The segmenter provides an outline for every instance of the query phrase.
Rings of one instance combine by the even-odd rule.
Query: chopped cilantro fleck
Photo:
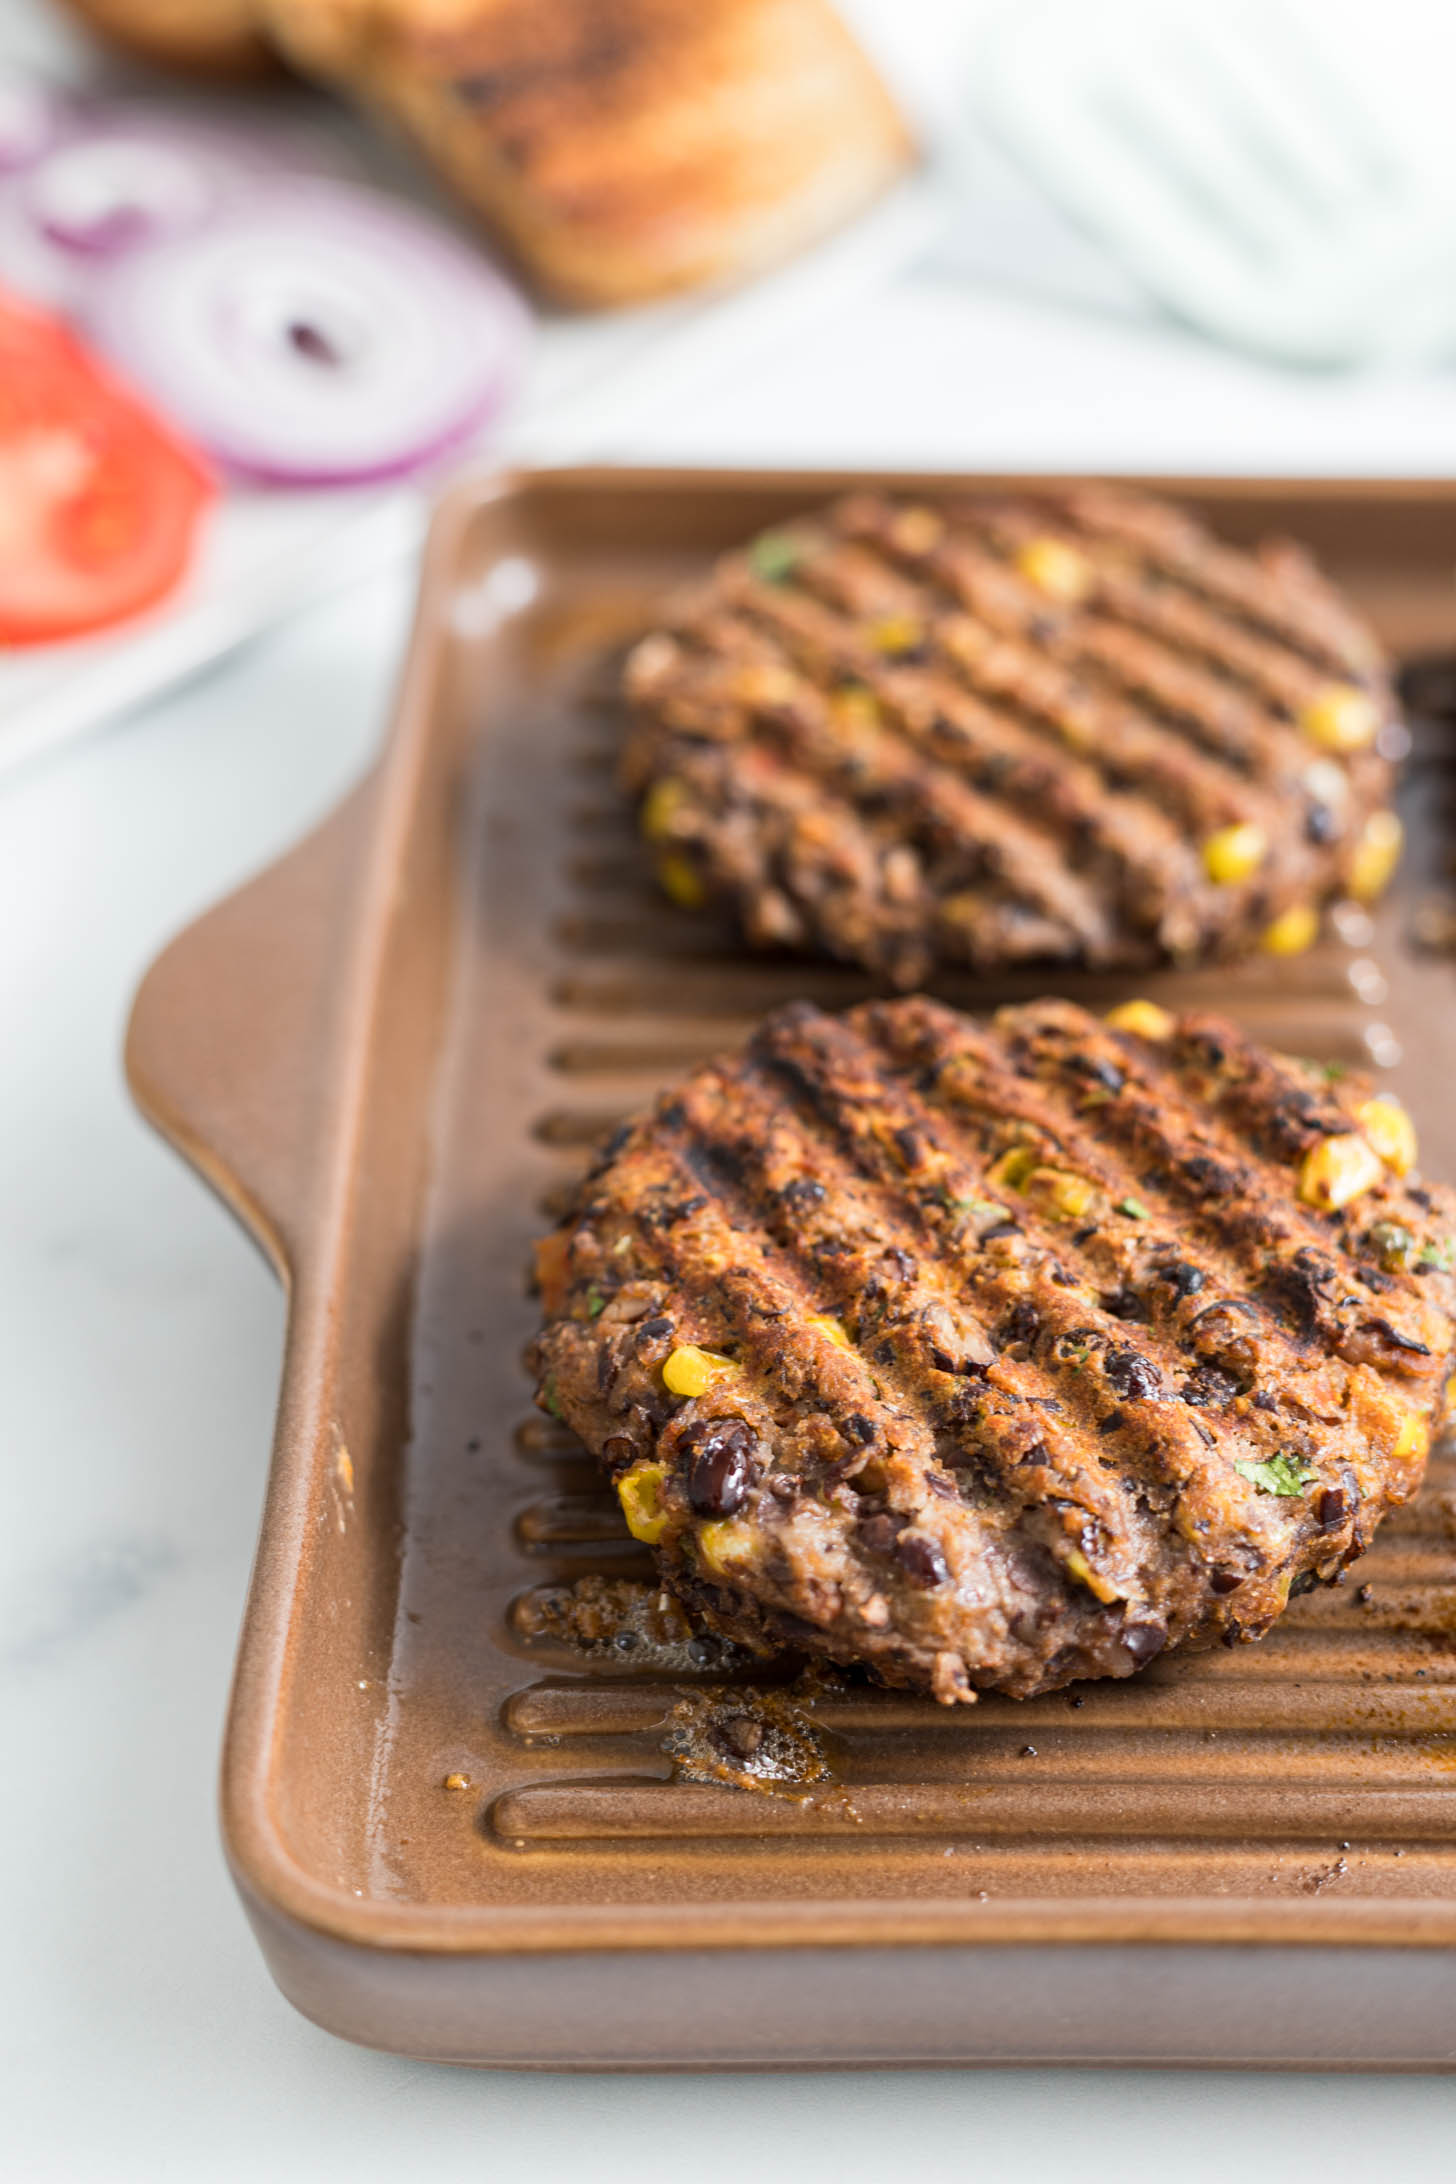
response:
[[[766,583],[779,584],[784,583],[803,559],[803,550],[797,542],[783,534],[768,532],[761,535],[750,547],[749,560],[754,573]]]
[[[542,1388],[541,1399],[544,1407],[551,1416],[564,1421],[564,1414],[561,1410],[557,1396],[554,1376],[548,1376]]]
[[[1284,1498],[1298,1498],[1315,1475],[1314,1468],[1298,1458],[1281,1453],[1266,1461],[1235,1461],[1234,1468],[1260,1492]]]
[[[1130,1196],[1119,1201],[1117,1211],[1135,1220],[1145,1220],[1150,1217],[1147,1207],[1137,1198]]]
[[[1427,1243],[1418,1255],[1417,1264],[1443,1271],[1450,1271],[1456,1263],[1456,1239],[1446,1238],[1437,1243]]]
[[[585,1300],[589,1316],[594,1319],[604,1310],[607,1299],[599,1289],[594,1286],[589,1289]]]

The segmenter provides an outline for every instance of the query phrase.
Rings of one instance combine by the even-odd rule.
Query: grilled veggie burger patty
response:
[[[935,507],[862,493],[726,556],[630,654],[625,683],[634,719],[623,766],[662,885],[681,905],[728,904],[756,945],[820,948],[908,987],[942,964],[990,970],[1035,959],[1120,968],[1308,946],[1333,894],[1372,900],[1388,880],[1401,847],[1381,738],[1394,704],[1374,639],[1298,548],[1270,543],[1252,556],[1218,543],[1186,512],[1143,496],[1091,488],[1036,503],[980,497]]]
[[[1227,1021],[1130,1002],[1102,1021],[1058,999],[1004,1010],[988,1025],[917,996],[832,1016],[798,1003],[767,1018],[743,1054],[701,1068],[611,1139],[565,1224],[537,1248],[546,1324],[536,1343],[541,1405],[569,1423],[606,1464],[633,1535],[654,1548],[665,1582],[711,1627],[755,1649],[800,1648],[957,1702],[989,1688],[1024,1697],[1086,1676],[1127,1675],[1171,1644],[1261,1636],[1295,1592],[1336,1578],[1420,1482],[1452,1355],[1456,1196],[1419,1180],[1411,1121],[1393,1100],[1255,1046]]]

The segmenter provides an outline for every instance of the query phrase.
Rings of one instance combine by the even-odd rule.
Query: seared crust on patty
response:
[[[1119,490],[1089,488],[1042,502],[983,497],[933,507],[862,493],[725,557],[632,652],[625,679],[634,718],[623,765],[664,885],[682,903],[727,902],[755,944],[820,948],[909,986],[943,963],[992,970],[1033,959],[1122,968],[1308,944],[1330,896],[1378,893],[1400,847],[1379,734],[1394,705],[1372,636],[1297,548],[1270,544],[1251,556],[1220,544],[1182,510]]]
[[[1134,1007],[1103,1022],[1057,999],[1003,1011],[988,1025],[918,997],[831,1016],[799,1003],[768,1018],[742,1054],[699,1069],[611,1140],[566,1222],[537,1252],[547,1323],[538,1339],[539,1399],[605,1460],[634,1533],[654,1546],[665,1581],[712,1627],[754,1649],[798,1648],[955,1701],[989,1688],[1024,1697],[1086,1676],[1127,1675],[1169,1644],[1258,1637],[1306,1585],[1333,1581],[1419,1483],[1452,1358],[1456,1195],[1420,1183],[1408,1119],[1364,1085],[1267,1053],[1222,1019]]]

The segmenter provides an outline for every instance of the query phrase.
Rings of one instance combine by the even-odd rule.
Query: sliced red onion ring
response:
[[[99,255],[159,239],[199,225],[216,209],[228,178],[224,166],[207,149],[146,134],[115,133],[82,137],[51,152],[34,166],[24,186],[23,201],[28,216],[46,239],[69,250]]]
[[[281,171],[314,178],[340,175],[339,151],[312,132],[191,118],[170,108],[125,104],[93,108],[76,105],[59,118],[53,136],[9,192],[41,244],[64,266],[69,261],[86,271],[85,262],[178,234],[202,224],[218,210],[279,186]]]
[[[367,193],[309,181],[279,197],[221,209],[205,226],[117,258],[98,278],[88,298],[87,323],[100,344],[164,412],[234,471],[272,482],[321,484],[382,478],[411,470],[462,441],[491,415],[516,383],[523,356],[527,318],[515,293],[466,246],[424,218]]]
[[[19,77],[0,78],[0,176],[14,174],[34,164],[58,141],[62,130],[62,108],[56,96],[35,80]]]
[[[292,142],[273,143],[260,130],[189,121],[168,109],[126,105],[95,108],[52,100],[52,137],[23,170],[0,176],[0,281],[22,295],[69,313],[79,308],[96,266],[117,251],[184,228],[225,202],[238,201],[277,178],[279,166],[316,164],[291,158]]]

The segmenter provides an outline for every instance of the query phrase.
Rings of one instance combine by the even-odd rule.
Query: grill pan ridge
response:
[[[612,2067],[1083,2060],[1445,2067],[1456,2057],[1456,1460],[1438,1446],[1421,1496],[1391,1518],[1345,1587],[1301,1599],[1262,1645],[1158,1662],[1132,1682],[955,1710],[841,1679],[806,1700],[833,1778],[768,1795],[682,1777],[664,1745],[684,1704],[753,1677],[712,1660],[660,1669],[530,1636],[533,1600],[584,1575],[650,1575],[585,1454],[532,1404],[521,1354],[537,1316],[522,1283],[530,1248],[599,1134],[679,1071],[737,1041],[762,1010],[800,995],[837,1007],[872,991],[844,966],[746,957],[727,926],[670,907],[652,889],[612,775],[621,726],[614,667],[663,588],[754,529],[866,481],[835,475],[561,471],[466,483],[436,517],[396,729],[377,771],[319,834],[172,945],[139,995],[127,1056],[138,1101],[257,1234],[290,1287],[290,1323],[273,1472],[233,1697],[222,1784],[232,1869],[280,1985],[317,2020],[372,2044],[459,2061]],[[1391,1066],[1433,1174],[1456,1175],[1452,968],[1404,945],[1411,900],[1442,868],[1453,774],[1439,725],[1419,720],[1402,806],[1412,840],[1405,875],[1369,934],[1348,919],[1306,958],[1137,979],[1154,1000],[1224,1010],[1285,1051]],[[1453,646],[1456,487],[1165,482],[1238,539],[1281,528],[1308,541],[1401,652]],[[1043,991],[1036,973],[990,982],[944,976],[934,991],[979,1009]],[[1055,980],[1074,999],[1105,1008],[1134,987],[1085,974]]]

